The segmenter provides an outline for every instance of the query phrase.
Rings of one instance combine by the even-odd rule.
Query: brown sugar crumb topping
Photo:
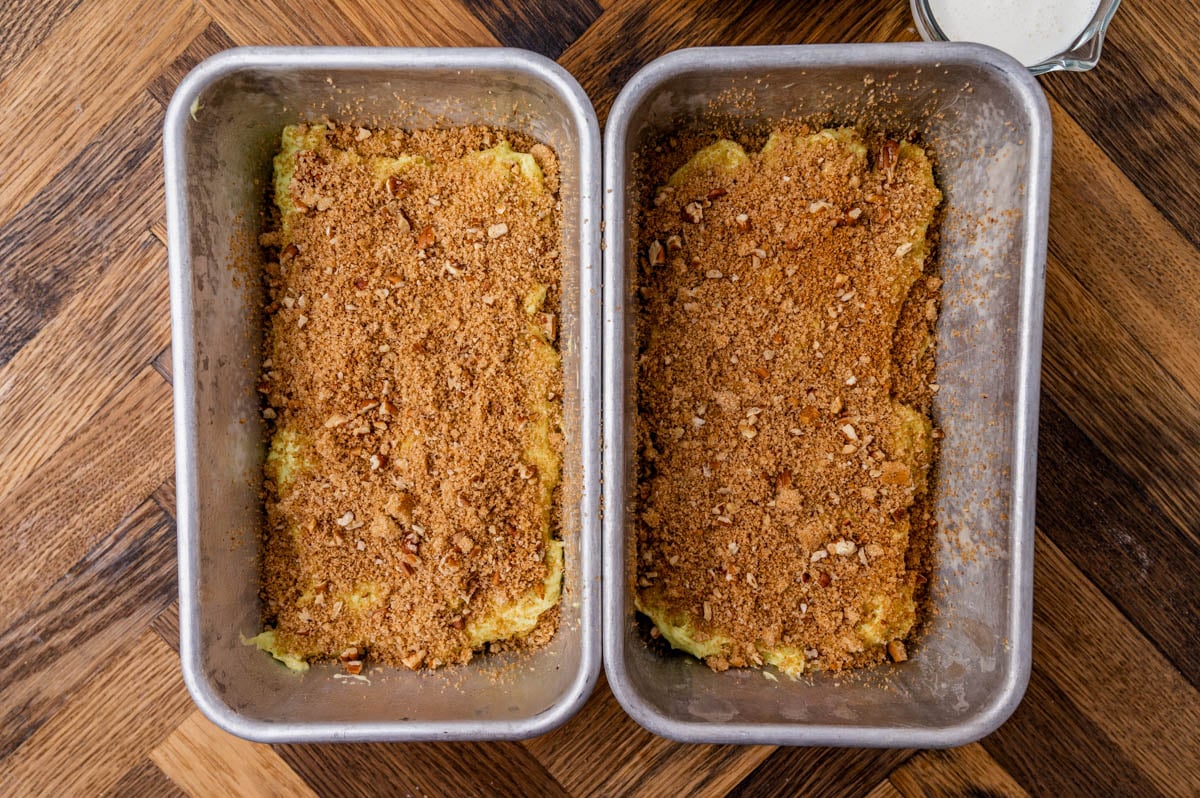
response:
[[[813,130],[785,125],[770,156],[753,152],[735,166],[709,161],[667,177],[711,139],[668,143],[645,153],[647,197],[640,219],[637,333],[638,452],[637,597],[639,606],[687,630],[712,668],[761,665],[767,651],[786,651],[810,668],[837,669],[908,657],[903,641],[913,623],[884,618],[881,639],[872,645],[857,631],[869,622],[873,600],[923,595],[933,523],[927,506],[934,448],[912,451],[914,437],[927,439],[936,363],[933,330],[940,304],[940,282],[924,259],[924,230],[941,198],[924,163],[904,156],[896,139],[852,136],[860,154],[844,144],[796,145]]]
[[[480,127],[413,131],[333,125],[297,129],[306,146],[295,154],[288,198],[295,207],[262,241],[277,250],[266,270],[269,297],[261,390],[274,440],[264,487],[266,518],[261,574],[264,624],[276,633],[279,648],[304,658],[338,660],[354,674],[366,659],[413,668],[468,661],[482,641],[513,636],[485,634],[489,616],[546,590],[551,526],[557,522],[557,470],[562,451],[561,410],[562,379],[553,332],[560,296],[558,161],[551,149],[519,134]],[[532,155],[541,173],[531,179],[527,161],[505,157],[484,167],[471,155],[502,144]],[[547,609],[522,641],[543,644],[555,631],[557,609]],[[405,165],[384,160],[417,156]]]

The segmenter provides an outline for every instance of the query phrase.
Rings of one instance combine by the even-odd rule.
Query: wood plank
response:
[[[366,40],[330,3],[313,0],[294,4],[289,12],[289,4],[280,0],[268,0],[256,3],[244,3],[237,0],[200,0],[205,10],[238,45],[278,44],[283,45],[319,44],[334,45],[366,45]]]
[[[147,757],[132,767],[113,785],[105,791],[104,795],[116,798],[180,798],[186,795]]]
[[[169,384],[173,384],[173,367],[172,352],[170,344],[152,359],[152,364],[155,369],[164,379]]]
[[[1025,789],[978,744],[972,744],[964,747],[942,751],[925,751],[892,772],[888,780],[899,794],[909,798],[952,798],[965,795],[1007,796],[1013,798],[1022,798],[1028,795]]]
[[[243,3],[238,0],[201,0],[227,33],[239,44],[344,44],[404,46],[473,45],[482,46],[495,45],[496,41],[482,23],[451,0],[441,0],[437,3],[418,5],[388,3],[383,0],[306,0],[300,3],[272,0],[251,4]]]
[[[439,0],[429,3],[394,3],[387,0],[331,0],[344,16],[371,44],[379,46],[495,46],[499,43],[483,23],[457,0]]]
[[[1088,73],[1052,75],[1042,79],[1047,91],[1053,95],[1168,219],[1195,244],[1200,245],[1200,186],[1193,178],[1200,163],[1200,141],[1194,133],[1200,121],[1200,63],[1195,42],[1200,5],[1196,0],[1183,0],[1173,3],[1132,3],[1121,6],[1105,39],[1102,58],[1097,68]]]
[[[170,736],[150,752],[150,758],[170,780],[192,798],[207,796],[273,796],[302,798],[317,795],[268,745],[251,743],[222,731],[197,710],[192,713]]]
[[[1038,535],[1034,580],[1040,591],[1035,601],[1034,661],[1070,696],[1074,705],[1108,736],[1160,791],[1183,795],[1200,769],[1200,694],[1146,639],[1142,637],[1048,538]]]
[[[1037,496],[1037,520],[1039,527],[1136,626],[1194,686],[1200,687],[1200,653],[1195,644],[1196,630],[1200,628],[1200,548],[1184,535],[1125,473],[1111,463],[1070,419],[1052,396],[1044,395],[1041,402]]]
[[[93,281],[89,289],[78,294],[40,332],[0,369],[0,429],[7,431],[0,439],[0,460],[6,464],[0,472],[0,499],[40,468],[71,436],[83,429],[112,394],[142,370],[169,342],[168,288],[166,278],[166,253],[160,243],[143,232],[143,238]]]
[[[173,472],[167,479],[155,489],[151,496],[154,500],[170,518],[175,519],[176,515],[176,498],[175,477]]]
[[[603,10],[596,0],[566,0],[552,4],[525,2],[498,4],[489,0],[464,0],[465,9],[480,19],[501,45],[532,50],[553,59],[558,57],[573,42],[599,17]]]
[[[149,630],[141,635],[124,655],[108,662],[95,678],[72,696],[70,701],[19,748],[0,763],[0,795],[27,795],[32,787],[44,795],[94,795],[110,787],[145,756],[145,752],[165,737],[194,710],[181,677],[178,658]]]
[[[178,600],[171,603],[151,621],[150,628],[173,650],[178,653],[180,646],[179,611]]]
[[[0,729],[0,759],[7,755],[39,727],[67,700],[70,694],[93,675],[96,664],[108,661],[127,651],[150,620],[168,606],[176,592],[174,525],[155,504],[147,500],[40,597],[14,622],[0,633]]]
[[[6,574],[6,589],[0,593],[0,628],[12,622],[34,598],[56,581],[164,479],[173,467],[170,391],[158,374],[148,365],[99,410],[94,420],[55,452],[55,457],[0,500],[0,527],[6,531],[0,539],[0,571]]]
[[[1200,486],[1193,477],[1200,472],[1200,404],[1189,395],[1053,256],[1047,257],[1046,305],[1042,379],[1044,388],[1105,455],[1135,479],[1179,529],[1190,536],[1193,542],[1200,541]]]
[[[866,798],[903,798],[902,794],[894,787],[890,781],[885,779],[874,787],[870,792],[866,794]]]
[[[212,22],[192,40],[179,56],[162,70],[148,85],[147,92],[164,110],[168,105],[176,87],[193,67],[206,58],[236,45],[232,38],[216,23]]]
[[[1073,785],[1090,784],[1097,794],[1187,794],[1187,777],[1200,771],[1196,729],[1200,727],[1200,695],[1122,617],[1049,539],[1038,533],[1035,572],[1034,670],[1028,693],[1012,719],[981,743],[1000,765],[1034,793],[1071,794]]]
[[[48,37],[57,22],[77,7],[82,0],[9,0],[0,7],[0,81],[15,68]]]
[[[913,754],[912,750],[902,749],[808,748],[780,747],[729,794],[741,798],[757,798],[761,796],[819,795],[824,796],[859,796],[865,793],[882,778],[907,761]]]
[[[642,0],[617,0],[589,29],[565,50],[558,61],[577,77],[593,102],[602,125],[616,95],[637,70],[655,58],[678,48],[701,45],[804,43],[851,41],[884,41],[896,38],[911,39],[916,35],[906,27],[911,20],[906,7],[891,0],[864,0],[849,14],[834,3],[797,5],[789,0],[770,0],[763,2],[740,0],[725,3],[691,4],[646,3]]]
[[[670,795],[716,796],[725,794],[767,757],[773,749],[767,746],[744,746],[684,745],[654,736],[624,714],[602,676],[596,689],[579,713],[562,727],[538,738],[526,741],[524,745],[572,795],[610,795],[643,796]]]
[[[1039,668],[1036,658],[1031,679],[1023,701],[1010,719],[995,732],[982,740],[981,744],[1000,765],[1035,795],[1060,796],[1077,795],[1081,785],[1089,785],[1095,795],[1128,796],[1154,795],[1158,792],[1137,767],[1111,739],[1074,705],[1071,699]],[[1114,707],[1113,712],[1128,713],[1129,707]]]
[[[402,795],[433,796],[484,795],[493,797],[534,795],[549,798],[567,795],[560,784],[517,742],[494,742],[490,743],[421,743],[401,745],[372,744],[322,745],[286,745],[275,748],[283,760],[322,796],[362,796],[364,785],[387,785],[390,791]]]
[[[165,3],[160,0],[88,0],[62,21],[26,60],[0,83],[0,107],[20,110],[9,114],[0,128],[0,152],[17,153],[17,157],[0,160],[0,182],[6,189],[0,196],[0,225],[33,198],[59,170],[85,147],[99,129],[118,116],[138,96],[148,79],[170,63],[209,22],[191,3]],[[102,75],[104,80],[63,79],[64,75],[78,77]],[[54,146],[28,146],[29,142],[54,142]],[[99,30],[108,31],[108,35],[94,35]]]
[[[152,220],[166,220],[162,186],[161,134],[163,115],[158,105],[144,95],[124,108],[121,117],[102,129],[66,167],[0,229],[0,325],[0,366],[8,361],[86,285],[94,290],[97,277],[115,266],[128,267],[120,262],[145,236],[145,229]]]
[[[1193,344],[1200,336],[1200,314],[1195,313],[1195,298],[1200,295],[1200,252],[1159,211],[1072,118],[1058,103],[1052,102],[1055,141],[1049,240],[1050,251],[1106,311],[1110,313],[1194,399],[1200,400],[1200,351]]]
[[[664,53],[683,47],[717,42],[729,19],[734,18],[746,7],[747,0],[732,0],[726,3],[649,3],[642,0],[618,0],[561,54],[559,62],[578,79],[594,105],[602,127],[614,99],[626,82],[645,64]]]

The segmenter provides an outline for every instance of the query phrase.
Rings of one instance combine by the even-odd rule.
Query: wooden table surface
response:
[[[646,61],[687,45],[915,40],[906,0],[655,2],[651,0],[394,0],[195,0],[3,0],[0,11],[0,574],[0,794],[180,794],[642,795],[1200,794],[1200,119],[1200,4],[1126,2],[1115,18],[1099,69],[1044,78],[1055,129],[1038,478],[1034,666],[1025,700],[1004,727],[975,745],[944,751],[685,746],[653,737],[624,716],[602,681],[580,714],[557,732],[522,743],[262,747],[231,737],[204,720],[185,693],[178,662],[169,322],[160,134],[165,106],[176,83],[202,57],[237,44],[508,45],[530,48],[558,59],[586,87],[603,121],[619,87]]]

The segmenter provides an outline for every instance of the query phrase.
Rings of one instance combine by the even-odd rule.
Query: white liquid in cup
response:
[[[949,40],[975,42],[990,45],[1010,54],[1026,66],[1032,66],[1068,50],[1097,12],[1100,0],[929,0],[929,9],[938,26]]]

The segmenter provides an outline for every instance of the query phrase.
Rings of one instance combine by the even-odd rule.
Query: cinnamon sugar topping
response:
[[[930,415],[940,280],[922,277],[929,250],[927,231],[941,198],[924,152],[916,145],[845,129],[820,131],[787,125],[774,131],[761,151],[749,154],[731,140],[652,158],[646,180],[651,187],[641,218],[638,301],[638,606],[672,644],[704,658],[713,669],[771,663],[792,674],[813,668],[836,669],[907,657],[905,646],[925,579],[930,477],[934,454]]]
[[[557,160],[550,148],[510,132],[481,128],[406,131],[334,125],[288,128],[276,167],[279,228],[263,238],[281,251],[268,267],[269,304],[262,382],[273,438],[266,468],[262,597],[272,652],[282,659],[339,659],[352,674],[368,659],[417,669],[464,661],[488,642],[521,637],[524,644],[544,643],[555,630],[563,544],[554,539],[561,442],[562,381],[553,320],[560,301],[560,208],[557,196]]]

